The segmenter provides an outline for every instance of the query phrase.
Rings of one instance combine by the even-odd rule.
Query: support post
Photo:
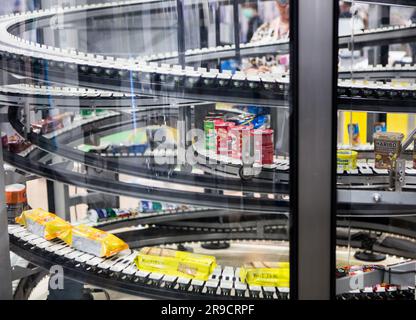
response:
[[[297,263],[296,277],[297,281],[294,292],[300,300],[313,299],[330,299],[334,293],[335,254],[334,245],[335,223],[335,180],[336,112],[335,98],[336,90],[336,60],[337,15],[336,0],[300,0],[291,2],[294,19],[292,19],[291,34],[294,47],[294,64],[291,68],[296,75],[291,79],[294,90],[295,127],[292,131],[297,129],[295,151],[291,155],[297,155],[295,173],[296,194],[292,201],[296,201],[295,208],[295,220],[297,226],[295,244],[297,251],[291,261]]]
[[[186,48],[185,39],[184,11],[183,0],[176,0],[177,4],[178,24],[177,31],[178,51],[178,55],[179,63],[184,69],[185,65],[185,52]]]
[[[241,60],[240,45],[240,30],[239,11],[239,1],[233,1],[233,13],[234,33],[235,55],[235,59],[236,59],[239,64]]]
[[[2,144],[0,143],[0,209],[0,300],[11,300],[13,296],[12,295],[12,284],[11,267],[10,254],[9,239],[8,228],[7,213],[5,201],[5,188],[3,155]]]

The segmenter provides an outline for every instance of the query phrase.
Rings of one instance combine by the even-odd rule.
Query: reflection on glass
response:
[[[367,3],[360,1],[340,1],[339,99],[338,113],[337,162],[338,216],[337,243],[346,249],[346,254],[337,253],[337,293],[339,299],[410,299],[414,299],[416,244],[415,224],[416,208],[414,182],[415,167],[413,159],[414,139],[416,125],[413,106],[410,101],[414,86],[413,46],[414,36],[407,37],[406,32],[414,32],[415,25],[411,22],[416,8],[410,7]]]
[[[139,296],[194,298],[217,297],[279,299],[289,299],[289,181],[289,60],[289,1],[234,2],[230,1],[135,1],[119,3],[109,2],[76,6],[71,3],[50,7],[43,3],[41,10],[7,17],[0,18],[0,60],[6,81],[1,87],[3,159],[19,172],[31,174],[29,182],[26,175],[19,181],[27,191],[27,206],[47,210],[74,224],[73,234],[51,244],[49,262],[55,264],[62,260],[64,266],[77,265],[87,284],[92,268],[101,288],[107,288],[109,278],[120,292],[127,290]],[[105,240],[93,244],[92,237],[105,238],[102,234],[79,226],[83,224],[113,233],[129,245],[129,252],[99,251]],[[30,260],[45,252],[42,246],[28,254],[13,234],[11,241],[16,251]],[[10,203],[9,218],[12,225],[23,209]],[[64,299],[66,293],[50,289],[50,293]],[[36,244],[43,242],[36,234],[29,238]],[[22,189],[9,189],[11,195]],[[80,287],[66,279],[71,286]],[[35,223],[39,230],[43,223]]]

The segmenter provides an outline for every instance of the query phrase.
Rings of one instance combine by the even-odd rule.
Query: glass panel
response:
[[[112,299],[137,296],[164,298],[236,298],[289,299],[289,237],[290,213],[289,184],[290,180],[289,119],[291,112],[289,101],[289,1],[206,1],[200,0],[100,2],[66,1],[39,1],[39,11],[11,5],[18,2],[11,0],[3,9],[20,14],[0,16],[0,59],[2,82],[0,95],[3,153],[7,168],[7,186],[10,242],[15,256],[34,263],[49,263],[62,266],[67,291],[49,287],[49,297],[79,299],[82,292],[81,285],[68,279],[80,276],[86,284],[119,291],[109,293]],[[41,212],[24,210],[40,208],[56,214],[77,227],[71,232],[58,232],[55,239],[41,240],[38,236],[45,236],[41,222],[35,222],[22,229],[17,229],[15,218],[24,211],[26,223]],[[109,249],[110,244],[86,234],[80,223],[115,234],[129,246],[129,251],[122,245]],[[27,250],[28,240],[37,250]],[[43,292],[34,298],[44,298],[47,293]]]
[[[416,26],[414,22],[416,6],[409,6],[409,1],[385,1],[382,5],[374,1],[340,1],[340,43],[339,58],[337,182],[338,209],[336,290],[338,299],[414,299],[416,260],[416,203],[414,178],[416,170],[413,153],[416,122],[414,103],[415,89],[414,44],[416,40]]]

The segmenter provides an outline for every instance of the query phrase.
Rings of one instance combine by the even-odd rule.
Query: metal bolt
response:
[[[381,194],[377,193],[375,193],[374,192],[373,197],[374,202],[378,203],[381,202]]]

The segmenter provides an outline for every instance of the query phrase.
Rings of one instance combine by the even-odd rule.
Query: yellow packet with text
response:
[[[216,261],[215,257],[168,249],[144,247],[146,248],[141,249],[135,260],[136,265],[138,269],[153,272],[157,272],[170,275],[195,279],[206,281],[214,270],[216,266]]]
[[[26,227],[28,231],[41,237],[47,240],[51,240],[61,236],[61,235],[66,233],[70,230],[72,226],[67,222],[61,218],[52,213],[46,211],[42,209],[33,209],[31,210],[23,211],[21,215],[14,220],[18,223]]]
[[[129,248],[126,243],[114,235],[110,233],[94,228],[84,225],[77,225],[79,226],[74,226],[65,234],[60,238],[70,246],[78,250],[100,257],[110,257]]]
[[[289,263],[285,262],[253,262],[244,265],[240,270],[240,277],[241,281],[250,285],[268,286],[277,287],[289,287],[289,273],[290,275]]]

